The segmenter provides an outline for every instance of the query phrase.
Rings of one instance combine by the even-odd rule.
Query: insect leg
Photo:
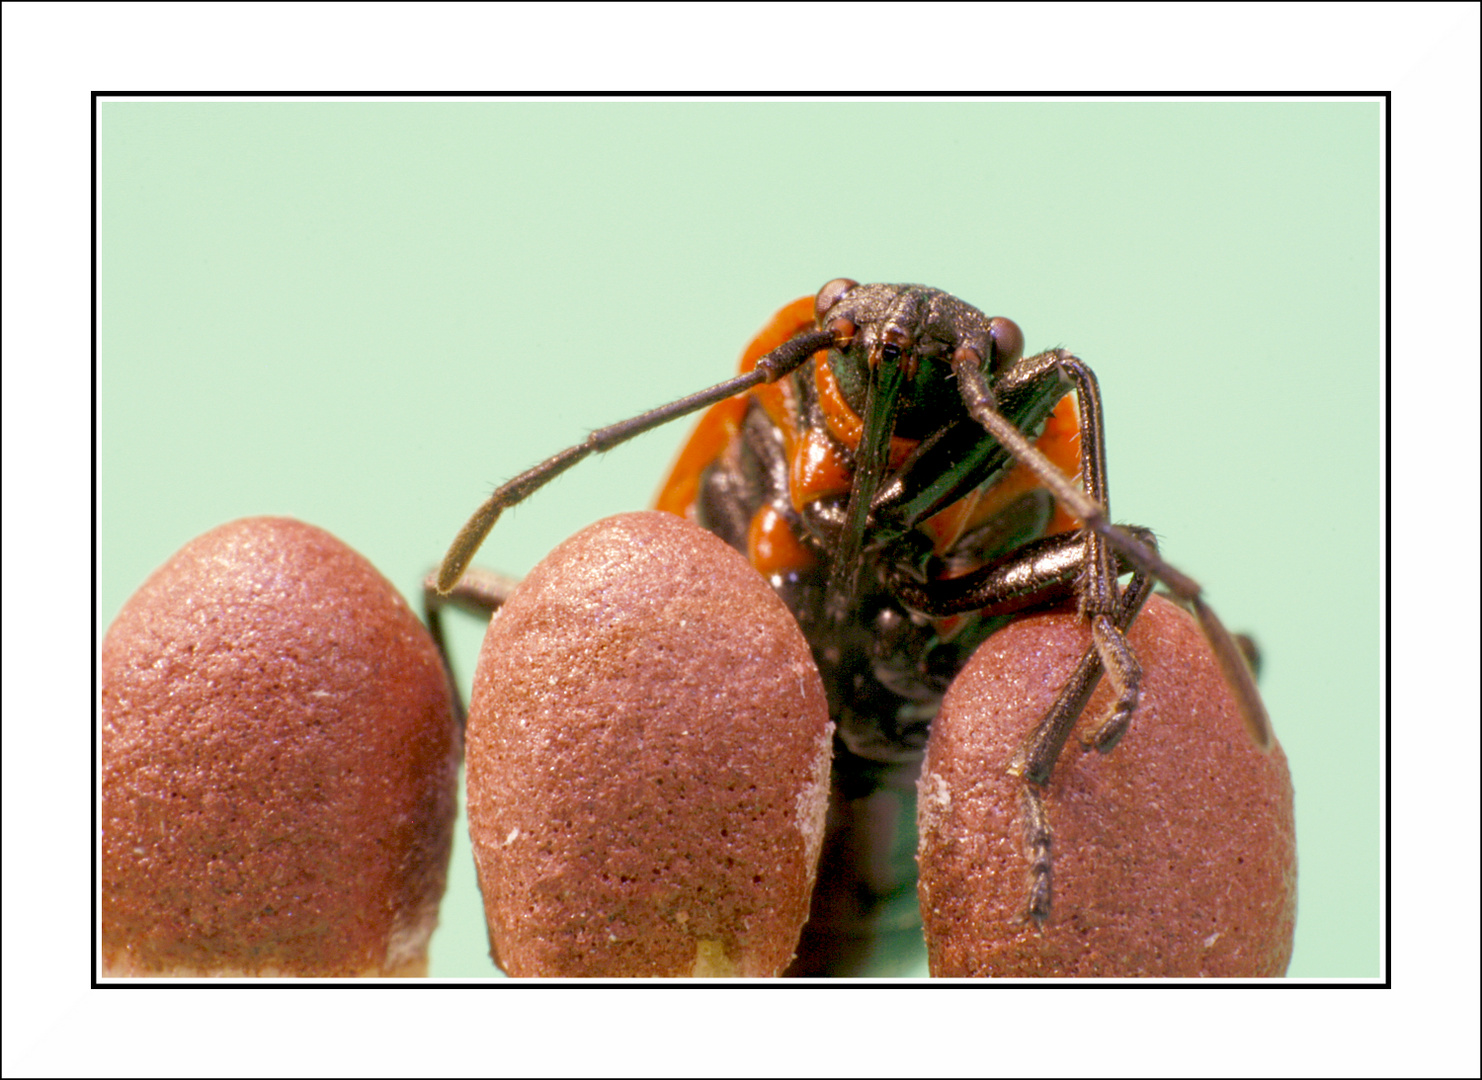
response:
[[[1032,784],[1042,785],[1048,781],[1056,760],[1097,685],[1105,667],[1101,649],[1094,647],[1088,649],[1037,727],[1025,741],[1015,758],[1012,768]],[[1153,579],[1141,573],[1135,575],[1120,597],[1116,611],[1109,620],[1120,635],[1129,628],[1151,592]],[[1126,719],[1115,710],[1098,726],[1088,742],[1103,753],[1111,750],[1126,731]]]
[[[1085,503],[1104,524],[1109,503],[1104,431],[1100,391],[1094,373],[1079,359],[1060,349],[1021,361],[1002,376],[999,389],[1011,389],[1016,383],[1036,381],[1055,373],[1073,384],[1080,406],[1082,488],[1078,488],[1047,460],[1043,460],[1055,482],[1047,486],[1060,499],[1062,489],[1071,496],[1070,507],[1083,521],[1084,558],[1075,586],[1080,613],[1092,626],[1093,645],[1118,692],[1103,729],[1125,731],[1138,700],[1142,670],[1113,617],[1118,603],[1117,571],[1107,535],[1095,529],[1080,507]],[[1013,439],[1043,458],[1035,447],[981,395],[986,383],[962,389],[972,414],[998,439],[1001,431],[1013,432]],[[1124,529],[1116,529],[1157,559],[1156,545]],[[1131,554],[1126,556],[1145,576],[1148,572]],[[1018,458],[1018,448],[1007,446]]]
[[[1029,862],[1030,896],[1028,915],[1037,927],[1042,927],[1050,914],[1053,895],[1053,837],[1043,800],[1037,787],[1026,782],[1023,787],[1024,845]]]
[[[1109,521],[1103,502],[1065,477],[996,407],[996,397],[980,367],[982,359],[972,349],[959,349],[952,362],[962,397],[971,415],[1017,460],[1025,463],[1061,504],[1082,521],[1084,528],[1109,543],[1136,569],[1164,583],[1175,597],[1189,605],[1214,653],[1226,681],[1235,692],[1247,730],[1259,747],[1269,748],[1273,742],[1270,721],[1238,644],[1204,601],[1199,584],[1161,559],[1156,549],[1137,536]],[[1092,454],[1083,454],[1083,462],[1100,470],[1104,484],[1105,466],[1104,449],[1098,446],[1100,435],[1099,393],[1089,369],[1077,358],[1061,349],[1022,361],[1004,374],[1003,383],[1031,378],[1053,364],[1076,384],[1083,411],[1083,425],[1089,416],[1095,424]],[[1108,573],[1094,543],[1087,543],[1089,577],[1081,594],[1088,614],[1100,604]],[[1090,431],[1083,428],[1083,440]]]
[[[449,593],[467,569],[474,555],[504,510],[524,500],[544,485],[595,452],[603,452],[663,424],[782,377],[803,364],[813,353],[835,341],[831,331],[814,331],[794,337],[758,360],[753,370],[705,390],[608,427],[592,432],[584,442],[567,448],[502,485],[479,508],[458,533],[440,567],[435,584],[438,592]]]
[[[443,626],[442,613],[445,608],[455,608],[487,620],[506,602],[518,583],[515,579],[478,567],[467,570],[451,591],[444,592],[439,589],[436,574],[429,574],[423,585],[423,604],[425,621],[448,674],[456,720],[461,730],[466,720],[466,712],[453,671]]]
[[[897,572],[887,579],[892,591],[909,608],[937,618],[970,611],[990,618],[1045,607],[1075,596],[1083,565],[1084,546],[1077,534],[1060,534],[1031,542],[967,575],[924,584]],[[1093,644],[1017,760],[1015,768],[1041,783],[1047,779],[1059,750],[1086,705],[1104,669],[1110,666],[1119,702],[1129,696],[1118,668],[1121,651],[1116,645],[1104,648],[1099,639],[1109,638],[1126,646],[1123,637],[1151,590],[1154,579],[1137,571],[1109,614],[1092,619]],[[1125,732],[1129,712],[1114,707],[1090,741],[1103,752],[1111,749]],[[1154,542],[1151,531],[1134,527],[1131,532],[1148,544]],[[1119,562],[1116,568],[1119,573],[1130,569]],[[1107,652],[1114,654],[1111,665],[1107,664]],[[1106,620],[1098,630],[1097,620]]]
[[[1039,724],[1021,746],[1010,768],[1023,780],[1025,850],[1030,876],[1028,916],[1040,927],[1050,916],[1053,896],[1052,829],[1042,793],[1065,742],[1099,682],[1104,663],[1099,647],[1088,650]],[[1110,617],[1117,638],[1122,639],[1152,590],[1153,578],[1138,572],[1120,597],[1115,614]],[[1102,753],[1111,750],[1125,733],[1130,715],[1114,710],[1096,730],[1089,743]]]

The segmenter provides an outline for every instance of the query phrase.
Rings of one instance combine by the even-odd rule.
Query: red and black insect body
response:
[[[874,913],[914,889],[909,846],[895,872],[878,867],[879,831],[898,827],[867,809],[875,792],[910,792],[941,697],[981,641],[1016,614],[1073,601],[1092,628],[1093,646],[1011,766],[1025,781],[1025,838],[1032,866],[1025,915],[1040,924],[1052,913],[1051,827],[1040,792],[1103,671],[1116,689],[1113,708],[1095,729],[1095,747],[1109,751],[1126,731],[1138,700],[1141,671],[1124,635],[1157,579],[1194,610],[1259,744],[1270,745],[1269,723],[1241,653],[1188,578],[1160,559],[1149,532],[1110,524],[1099,391],[1091,369],[1063,349],[1024,358],[1022,333],[1010,319],[989,317],[948,293],[919,285],[865,285],[839,278],[780,311],[744,353],[740,377],[593,435],[497,489],[455,540],[439,574],[439,589],[450,590],[500,513],[576,462],[678,416],[710,406],[660,491],[657,508],[689,517],[744,553],[789,604],[813,650],[836,726],[834,801],[814,908],[795,973],[849,970],[848,958],[818,935],[876,932]]]
[[[847,350],[823,349],[789,376],[712,407],[685,448],[657,498],[656,508],[689,517],[740,550],[786,600],[815,648],[844,750],[861,761],[891,763],[918,759],[942,692],[975,646],[1002,620],[970,607],[933,617],[903,601],[899,591],[918,596],[938,582],[953,580],[1035,540],[1072,531],[1077,526],[1024,466],[1000,451],[971,458],[971,450],[989,446],[967,415],[931,346],[917,349],[917,372],[900,392],[883,469],[859,477],[859,502],[870,505],[863,532],[846,533],[864,440],[869,346],[857,333]],[[1052,389],[1025,403],[1018,422],[1044,428],[1036,445],[1059,467],[1073,475],[1079,472],[1079,424],[1074,395]],[[760,357],[813,325],[846,282],[835,282],[820,300],[806,297],[781,310],[742,356],[742,369],[749,372]],[[901,290],[886,286],[853,286],[846,318],[870,323]],[[1000,318],[989,325],[996,356],[1017,360],[1018,328]],[[945,293],[921,289],[915,294],[929,303],[961,305]]]

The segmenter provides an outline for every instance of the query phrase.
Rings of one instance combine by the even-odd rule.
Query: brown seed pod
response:
[[[772,976],[793,956],[814,881],[828,792],[832,724],[809,648],[789,611],[743,558],[715,537],[674,515],[651,512],[610,517],[567,540],[534,569],[489,625],[474,683],[468,730],[469,819],[493,953],[501,967],[516,976]]]
[[[1054,842],[1053,912],[1041,930],[1025,915],[1029,867],[1024,834],[1024,782],[1008,768],[1019,747],[1047,708],[1090,641],[1086,625],[1071,612],[1018,619],[986,641],[953,684],[933,728],[919,793],[920,895],[932,971],[936,976],[1265,977],[1284,975],[1291,953],[1296,907],[1296,857],[1291,780],[1283,750],[1260,751],[1248,736],[1218,668],[1192,618],[1156,595],[1136,621],[1129,637],[1145,672],[1141,702],[1122,743],[1105,755],[1080,743],[1103,714],[1111,694],[1104,678],[1043,791]]]
[[[430,637],[395,589],[361,556],[321,529],[286,518],[250,518],[220,527],[191,542],[154,573],[126,604],[104,638],[102,658],[102,946],[104,975],[265,975],[342,976],[426,974],[426,942],[436,923],[450,848],[459,747],[447,678]]]

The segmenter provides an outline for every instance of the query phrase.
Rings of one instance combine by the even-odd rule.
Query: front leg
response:
[[[425,621],[448,674],[456,718],[461,731],[466,720],[466,711],[453,670],[442,622],[442,613],[445,608],[456,608],[487,621],[504,605],[518,584],[514,578],[478,567],[470,567],[459,581],[446,593],[439,591],[436,572],[428,575],[423,584],[423,604]]]
[[[1152,590],[1152,578],[1137,573],[1123,594],[1114,617],[1093,620],[1093,642],[1054,702],[1014,758],[1009,769],[1023,781],[1025,850],[1029,865],[1027,916],[1040,928],[1049,919],[1053,896],[1052,830],[1042,794],[1066,740],[1086,706],[1104,670],[1110,671],[1116,693],[1111,708],[1088,742],[1102,753],[1110,751],[1125,733],[1137,701],[1142,670],[1124,636]],[[1106,652],[1116,658],[1112,664],[1105,661]],[[1130,670],[1116,665],[1130,662]]]
[[[1153,578],[1137,572],[1109,612],[1091,615],[1092,642],[1055,700],[1008,766],[1024,783],[1024,840],[1031,869],[1027,914],[1039,926],[1049,917],[1052,894],[1052,833],[1041,793],[1068,738],[1105,671],[1110,673],[1115,695],[1106,716],[1097,724],[1089,743],[1103,753],[1111,750],[1126,732],[1140,692],[1141,668],[1125,636],[1152,589]],[[1086,570],[1087,548],[1083,534],[1067,533],[1025,545],[965,576],[925,584],[896,573],[890,586],[905,604],[935,617],[975,610],[986,617],[1019,613],[1076,597],[1085,607],[1085,582],[1095,574]],[[1156,545],[1151,531],[1134,527],[1128,531],[1150,546]],[[1126,572],[1119,564],[1108,573]]]
[[[1159,597],[1150,597],[1128,632],[1146,674],[1134,728],[1112,754],[1090,753],[1075,745],[1055,763],[1053,783],[1038,788],[1004,767],[1035,731],[1087,651],[1089,630],[1070,608],[1017,620],[984,643],[950,688],[932,728],[919,802],[921,904],[933,976],[942,977],[1246,977],[1280,975],[1290,955],[1296,880],[1289,777],[1280,750],[1266,752],[1247,736],[1234,696],[1193,620]],[[1076,741],[1092,734],[1109,686],[1088,707],[1096,714],[1074,732]],[[1025,912],[1035,891],[1048,918],[1039,924]],[[1053,879],[1035,870],[1053,851]]]

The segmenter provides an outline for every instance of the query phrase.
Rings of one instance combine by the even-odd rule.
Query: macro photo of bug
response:
[[[744,352],[738,377],[594,433],[499,487],[460,531],[426,593],[435,637],[445,605],[492,614],[467,719],[469,817],[494,958],[512,976],[851,975],[866,972],[882,938],[925,935],[933,976],[1271,976],[1285,973],[1295,919],[1295,859],[1290,780],[1246,656],[1191,578],[1162,559],[1150,529],[1113,524],[1100,392],[1091,368],[1063,348],[1026,356],[1021,328],[935,288],[836,280],[780,310]],[[648,514],[610,519],[568,540],[520,585],[469,565],[501,514],[591,454],[705,409]]]

